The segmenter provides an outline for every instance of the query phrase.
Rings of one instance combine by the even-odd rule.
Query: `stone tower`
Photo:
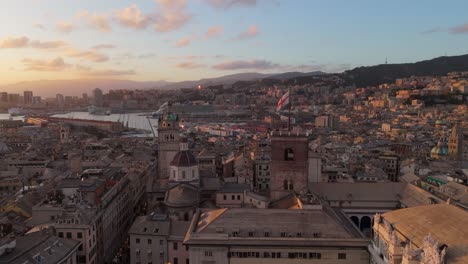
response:
[[[162,179],[168,179],[170,175],[170,163],[173,159],[175,155],[179,152],[180,147],[179,138],[179,128],[178,117],[176,113],[168,112],[163,115],[159,122],[158,131],[158,173],[157,178]]]
[[[69,139],[70,128],[69,127],[65,125],[61,125],[60,128],[60,141],[63,145],[63,143],[67,143]]]
[[[453,126],[451,134],[448,140],[448,152],[450,159],[455,160],[462,160],[463,156],[463,133],[461,128],[459,124],[458,123]]]
[[[285,192],[292,191],[299,193],[306,192],[308,188],[308,138],[306,134],[287,132],[288,131],[275,132],[272,133],[271,142],[271,196],[274,198],[280,196]]]

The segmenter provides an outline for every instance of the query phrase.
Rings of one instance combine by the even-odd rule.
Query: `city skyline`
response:
[[[203,77],[213,77],[242,72],[259,72],[268,73],[292,71],[311,71],[340,72],[354,67],[381,64],[388,58],[389,63],[411,62],[446,55],[467,54],[468,26],[464,11],[468,6],[466,2],[454,1],[449,4],[433,1],[424,5],[414,2],[393,1],[389,3],[329,1],[325,3],[309,1],[221,0],[199,0],[111,2],[81,1],[64,4],[58,1],[48,0],[23,1],[12,3],[0,11],[0,53],[3,59],[0,65],[0,85],[43,79],[105,78],[144,81],[166,80],[171,81],[194,80]],[[18,19],[11,20],[12,15]]]

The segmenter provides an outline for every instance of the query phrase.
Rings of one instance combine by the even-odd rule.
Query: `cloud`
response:
[[[192,69],[204,67],[204,65],[195,63],[193,62],[182,62],[178,64],[176,64],[176,67],[186,69]]]
[[[257,26],[253,25],[250,25],[247,30],[238,34],[236,38],[234,39],[241,40],[245,40],[255,38],[260,32]]]
[[[61,32],[62,33],[69,33],[73,31],[74,27],[71,23],[65,22],[59,22],[56,26],[57,31]]]
[[[27,58],[22,61],[25,66],[25,70],[30,71],[62,71],[65,69],[70,67],[72,65],[65,63],[65,62],[61,57],[57,57],[57,58],[50,60],[31,59]]]
[[[217,8],[222,8],[226,9],[230,8],[234,6],[256,6],[257,2],[256,0],[205,0],[207,3]]]
[[[191,19],[192,15],[186,11],[187,0],[156,0],[156,1],[162,9],[154,15],[154,19],[155,23],[154,24],[155,30],[159,32],[170,32],[178,29],[184,26]]]
[[[20,37],[14,38],[16,37],[10,37],[0,40],[0,48],[5,49],[19,48],[23,48],[27,47],[29,43],[29,39],[28,38],[23,36],[24,37]]]
[[[112,44],[98,44],[100,45],[96,45],[91,48],[93,49],[97,49],[95,50],[104,49],[112,49],[116,48],[116,46]]]
[[[86,71],[82,72],[87,76],[94,77],[102,77],[121,76],[130,75],[134,75],[137,73],[133,70],[89,70],[91,71]]]
[[[274,69],[280,67],[280,65],[264,60],[239,60],[235,61],[230,61],[214,65],[212,68],[218,70],[233,70],[246,69],[263,70]]]
[[[82,19],[88,23],[88,25],[101,31],[102,32],[108,32],[112,29],[111,28],[109,24],[107,16],[103,14],[93,13],[92,15],[89,11],[85,10],[78,13],[76,17],[79,19]]]
[[[466,24],[456,26],[451,28],[449,28],[448,32],[454,34],[464,34],[468,33],[468,23],[464,23]]]
[[[42,42],[37,40],[34,40],[29,42],[29,47],[33,48],[42,49],[55,49],[67,46],[68,45],[66,42],[62,41],[46,41]]]
[[[176,46],[177,47],[179,48],[188,46],[188,44],[189,46],[191,41],[190,38],[186,37],[183,38],[177,41]]]
[[[134,4],[121,10],[118,10],[114,12],[114,17],[118,22],[120,25],[131,28],[136,29],[145,29],[149,23],[150,19],[147,15],[143,14],[141,10]]]
[[[67,56],[77,58],[79,58],[90,61],[95,62],[104,62],[109,60],[109,56],[100,53],[93,50],[80,50],[72,47],[68,47],[65,53],[66,55]]]
[[[452,34],[467,34],[468,32],[468,23],[464,23],[466,24],[463,24],[448,28],[443,28],[439,27],[435,28],[422,32],[422,34],[427,34],[441,32],[446,32]]]
[[[45,26],[39,23],[34,23],[33,26],[34,27],[41,30],[45,30],[46,29]]]
[[[218,37],[219,36],[223,33],[224,29],[222,26],[215,26],[208,28],[208,29],[206,33],[205,32],[205,37],[209,39],[210,38]]]

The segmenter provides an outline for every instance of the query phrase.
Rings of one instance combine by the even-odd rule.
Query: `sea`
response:
[[[152,129],[156,131],[158,124],[158,120],[154,118],[148,118],[148,116],[151,116],[151,113],[133,113],[121,114],[99,115],[94,115],[87,112],[70,112],[68,113],[51,115],[54,117],[66,118],[75,119],[94,120],[105,121],[109,121],[120,122],[127,126],[127,123],[129,128],[133,128],[139,130],[141,130],[152,133]],[[19,120],[24,120],[24,116],[12,116],[7,113],[0,113],[0,120],[8,119]]]

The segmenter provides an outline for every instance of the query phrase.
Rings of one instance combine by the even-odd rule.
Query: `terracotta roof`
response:
[[[468,224],[468,212],[455,206],[447,204],[438,204],[436,205],[426,205],[397,210],[383,214],[382,217],[390,222],[395,230],[401,235],[408,239],[419,248],[422,245],[424,237],[430,234],[432,238],[436,239],[441,244],[445,244],[448,246],[447,251],[447,263],[468,263],[468,231],[466,227]]]
[[[197,165],[197,162],[194,156],[190,151],[186,150],[184,151],[179,151],[174,157],[170,164],[171,166],[184,167],[189,167]]]

